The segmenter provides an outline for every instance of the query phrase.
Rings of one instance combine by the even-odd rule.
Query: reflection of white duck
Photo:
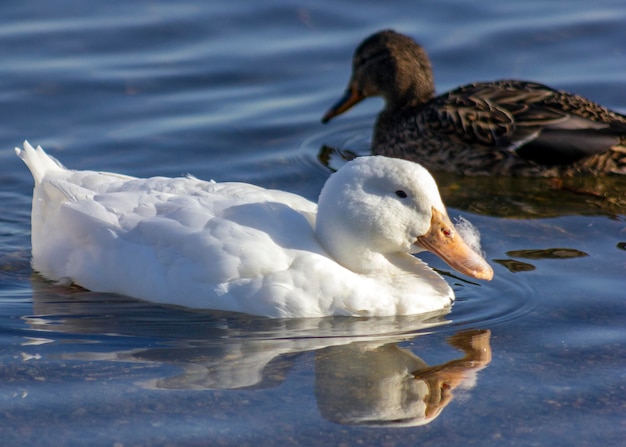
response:
[[[364,342],[332,347],[316,352],[316,396],[319,410],[326,419],[343,424],[369,425],[403,427],[422,425],[432,422],[453,399],[452,390],[458,387],[471,388],[476,384],[476,373],[487,366],[491,362],[490,330],[470,330],[453,335],[447,341],[453,346],[463,351],[464,357],[431,367],[411,352],[400,348],[396,343],[381,345]]]
[[[219,312],[189,312],[184,309],[173,309],[117,296],[106,298],[99,294],[80,289],[55,286],[34,274],[31,281],[33,292],[33,315],[23,318],[41,337],[51,333],[84,334],[110,334],[148,340],[149,348],[119,350],[124,344],[115,343],[109,346],[114,350],[109,352],[101,346],[91,351],[79,335],[77,346],[71,347],[69,338],[65,341],[62,355],[64,359],[78,359],[174,365],[181,369],[173,376],[171,368],[165,368],[163,375],[141,383],[144,387],[164,389],[216,389],[265,388],[280,381],[291,367],[294,357],[302,353],[352,343],[379,346],[413,339],[422,332],[447,323],[444,317],[448,310],[415,316],[365,317],[357,318],[341,317],[274,319]],[[52,342],[54,338],[38,338],[42,343]],[[30,337],[28,343],[35,339]]]
[[[114,350],[125,344],[107,344],[113,351],[103,350],[103,345],[86,344],[79,335],[77,345],[72,346],[70,337],[63,339],[62,359],[99,360],[149,365],[149,379],[139,381],[140,386],[159,389],[220,389],[265,388],[281,384],[294,364],[294,356],[315,350],[315,394],[320,414],[329,421],[344,424],[412,426],[430,423],[452,401],[454,388],[472,388],[476,382],[476,374],[491,361],[490,332],[483,330],[464,331],[449,338],[447,343],[465,353],[463,357],[441,364],[430,366],[410,351],[399,347],[397,343],[413,340],[426,330],[446,323],[442,315],[401,317],[272,319],[225,314],[187,312],[119,298],[109,301],[107,318],[92,317],[102,314],[104,306],[93,294],[75,289],[74,294],[68,296],[67,289],[52,286],[35,276],[32,282],[35,317],[24,317],[34,330],[41,330],[41,336],[59,331],[72,334],[111,334],[151,338],[151,347],[127,350]],[[153,315],[160,323],[145,325],[146,315]],[[159,365],[167,366],[159,376]],[[122,374],[127,377],[127,369],[122,367]],[[155,333],[161,341],[154,344]],[[171,366],[179,367],[174,375]],[[53,341],[41,338],[39,342]]]
[[[321,193],[318,206],[300,196],[240,183],[205,182],[191,177],[139,179],[112,173],[67,170],[40,148],[34,149],[25,141],[24,150],[15,149],[35,177],[32,222],[33,267],[48,279],[80,285],[90,290],[122,294],[155,302],[280,317],[312,317],[332,315],[409,315],[446,308],[454,297],[449,285],[425,264],[408,254],[427,249],[434,252],[459,271],[478,278],[491,279],[492,271],[486,262],[463,242],[448,218],[434,181],[423,167],[410,162],[379,157],[364,157],[351,162],[330,177]]]

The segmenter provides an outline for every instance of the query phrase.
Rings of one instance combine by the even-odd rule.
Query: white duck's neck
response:
[[[339,224],[335,225],[332,219],[324,220],[318,220],[316,227],[317,238],[322,246],[335,261],[353,272],[369,276],[391,276],[407,272],[407,268],[411,269],[413,257],[405,253],[385,254],[373,251],[363,246],[363,240],[357,238],[348,232]]]

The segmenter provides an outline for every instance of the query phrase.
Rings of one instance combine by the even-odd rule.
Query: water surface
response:
[[[458,298],[450,313],[419,318],[274,320],[211,312],[195,312],[49,284],[30,269],[30,205],[33,180],[11,149],[25,139],[41,145],[71,168],[109,170],[137,176],[190,174],[207,179],[243,181],[293,191],[314,200],[330,172],[343,161],[326,147],[366,154],[374,119],[383,102],[372,98],[324,127],[318,120],[341,93],[349,76],[351,52],[363,37],[388,26],[416,37],[430,53],[439,92],[470,81],[512,78],[534,80],[584,95],[624,114],[626,107],[626,9],[622,1],[409,2],[292,2],[119,1],[5,1],[0,28],[4,58],[0,71],[0,101],[3,109],[0,130],[0,194],[0,434],[4,445],[146,445],[373,445],[491,445],[618,446],[626,437],[625,341],[626,232],[623,179],[581,179],[565,183],[518,179],[471,179],[437,174],[451,216],[467,218],[481,230],[483,248],[496,273],[492,283],[477,283],[454,275],[434,256],[422,257],[446,275]]]

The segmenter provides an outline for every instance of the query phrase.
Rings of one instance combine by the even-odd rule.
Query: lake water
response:
[[[243,181],[292,191],[313,199],[341,157],[323,147],[366,153],[374,119],[383,102],[372,98],[326,126],[319,123],[323,113],[340,95],[349,76],[351,53],[362,37],[388,26],[417,38],[431,54],[439,92],[469,81],[514,78],[534,80],[584,95],[624,114],[626,107],[626,6],[623,1],[428,1],[370,2],[317,0],[296,4],[280,0],[228,2],[143,0],[139,1],[6,0],[1,12],[0,123],[0,440],[6,446],[201,446],[205,445],[384,446],[619,446],[626,440],[626,181],[622,179],[584,179],[557,190],[553,182],[437,176],[451,216],[468,218],[481,230],[483,248],[496,273],[493,281],[476,283],[450,274],[446,266],[432,255],[423,258],[446,274],[458,297],[450,314],[426,318],[270,320],[211,312],[194,312],[49,284],[30,269],[30,205],[33,179],[11,149],[25,140],[41,145],[71,168],[105,170],[140,176],[193,174],[206,179]]]

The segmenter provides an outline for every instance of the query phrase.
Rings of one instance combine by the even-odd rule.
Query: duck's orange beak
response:
[[[365,96],[359,92],[355,87],[349,86],[344,93],[344,94],[326,113],[323,117],[321,121],[324,124],[331,120],[334,117],[341,114],[349,109],[356,104],[365,99]]]
[[[440,257],[449,265],[461,273],[478,279],[491,280],[493,276],[493,270],[483,257],[470,248],[461,237],[448,217],[448,216],[440,212],[433,208],[432,213],[431,225],[427,233],[417,238],[417,244]]]

